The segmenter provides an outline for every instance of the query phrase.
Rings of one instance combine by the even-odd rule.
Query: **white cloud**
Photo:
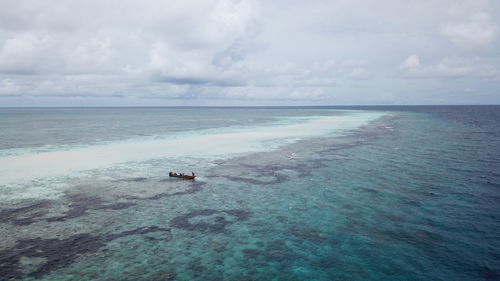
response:
[[[371,77],[371,73],[367,70],[365,68],[359,67],[357,67],[351,70],[350,77],[354,79],[363,80],[368,79]]]
[[[0,50],[0,71],[4,71],[18,73],[31,73],[40,70],[43,66],[45,55],[50,48],[50,39],[45,36],[38,36],[34,34],[21,34],[15,37],[7,39]]]
[[[20,93],[21,87],[11,80],[6,78],[0,81],[0,97],[1,95],[5,96],[10,95],[8,96],[19,95]]]
[[[470,78],[495,79],[500,77],[500,71],[492,65],[486,64],[476,59],[467,59],[455,57],[450,57],[442,59],[436,64],[422,64],[418,56],[412,55],[398,65],[398,70],[403,77],[410,78],[437,78],[441,79],[445,78]]]
[[[188,0],[177,2],[156,0],[144,1],[130,0],[46,1],[18,0],[0,2],[0,82],[0,94],[42,98],[46,96],[113,97],[119,102],[128,98],[159,99],[167,105],[170,99],[191,99],[203,104],[216,98],[259,102],[284,100],[333,102],[365,101],[376,102],[381,92],[391,91],[391,98],[397,99],[397,92],[407,91],[407,85],[398,84],[399,78],[394,76],[394,66],[409,54],[420,54],[406,58],[399,66],[400,77],[447,79],[452,88],[463,89],[457,78],[475,79],[477,93],[484,89],[492,92],[495,87],[481,85],[485,80],[496,81],[500,64],[499,52],[487,46],[494,46],[498,36],[500,2],[492,0],[430,1],[392,0],[370,1],[363,0],[337,1]],[[431,79],[414,79],[415,91],[430,88]],[[460,47],[455,49],[443,39],[443,35]]]
[[[468,18],[466,22],[444,24],[440,26],[439,31],[454,43],[462,47],[480,47],[492,43],[497,37],[499,30],[498,25],[493,22],[490,15],[487,13],[476,13]]]

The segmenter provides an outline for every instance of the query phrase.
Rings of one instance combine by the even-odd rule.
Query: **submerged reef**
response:
[[[105,201],[98,197],[91,196],[80,194],[74,194],[65,196],[68,202],[67,210],[63,212],[61,216],[49,216],[49,209],[58,205],[55,201],[43,200],[36,201],[26,206],[15,208],[0,209],[0,223],[10,223],[21,226],[28,225],[40,221],[54,222],[59,221],[64,221],[68,219],[79,217],[85,215],[90,210],[118,210],[128,208],[137,204],[133,202],[126,202],[112,203]]]
[[[126,236],[146,234],[152,232],[170,232],[170,229],[156,226],[149,226],[107,235],[99,236],[86,233],[73,235],[63,239],[45,239],[39,238],[20,240],[16,243],[15,247],[0,252],[0,281],[10,280],[27,277],[33,277],[38,278],[56,269],[70,265],[80,256],[84,254],[94,253],[106,246],[107,242]]]
[[[61,202],[46,200],[38,200],[23,206],[19,207],[0,209],[0,223],[10,223],[14,225],[23,226],[32,224],[41,221],[53,222],[64,221],[82,216],[91,210],[119,210],[128,208],[137,205],[137,201],[150,200],[157,200],[170,197],[191,194],[201,191],[206,182],[194,182],[190,184],[188,189],[171,193],[160,193],[147,197],[143,198],[135,196],[119,196],[127,201],[115,203],[104,200],[100,197],[83,194],[68,194],[64,196],[66,208],[60,215],[54,215],[51,209],[60,207]],[[135,178],[131,181],[138,182],[142,182],[146,178]]]
[[[10,223],[21,226],[31,224],[39,220],[38,218],[46,215],[48,211],[46,210],[52,203],[48,200],[41,200],[33,203],[27,206],[15,208],[0,209],[0,223]]]
[[[219,233],[225,232],[227,231],[225,227],[237,221],[243,221],[248,219],[250,215],[250,212],[243,210],[224,210],[220,211],[211,209],[206,209],[204,210],[199,210],[195,211],[176,217],[170,221],[170,226],[177,228],[192,231]],[[214,222],[199,221],[194,223],[189,220],[199,217],[205,217],[207,218],[215,214]]]
[[[161,193],[148,197],[143,198],[135,196],[123,196],[123,198],[137,200],[156,200],[173,196],[192,194],[200,191],[203,190],[203,186],[207,183],[204,182],[197,181],[190,183],[189,188],[185,190],[172,193]],[[168,181],[168,179],[166,180],[162,180],[159,182],[164,182]]]
[[[137,204],[132,202],[110,203],[104,201],[98,197],[89,196],[81,194],[76,194],[67,196],[70,201],[69,210],[65,212],[62,216],[49,218],[46,220],[50,222],[57,221],[63,221],[72,218],[80,217],[90,210],[118,210],[127,208]]]
[[[15,280],[27,277],[38,278],[54,270],[65,267],[75,262],[76,259],[82,255],[91,254],[105,249],[106,243],[125,236],[146,234],[152,232],[170,232],[170,229],[156,226],[142,227],[126,231],[104,235],[96,235],[92,233],[83,233],[71,235],[60,239],[54,238],[45,239],[40,237],[18,240],[9,248],[0,249],[0,281]],[[99,197],[80,193],[76,194],[66,194],[61,201],[53,200],[38,200],[30,202],[25,202],[11,208],[0,209],[0,224],[5,223],[23,227],[40,222],[56,223],[88,215],[89,211],[96,210],[120,210],[135,206],[141,201],[154,200],[193,193],[201,191],[206,182],[193,182],[184,190],[171,193],[159,193],[145,198],[129,196],[120,196],[121,202],[113,202]],[[134,178],[122,181],[143,182],[147,178]],[[232,222],[227,221],[223,223],[222,228],[227,224]],[[169,273],[170,279],[176,273]],[[234,213],[237,218],[243,215]],[[165,273],[160,276],[165,280]],[[146,238],[155,239],[150,237]]]

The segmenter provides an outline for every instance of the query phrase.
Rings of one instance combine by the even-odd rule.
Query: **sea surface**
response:
[[[139,108],[0,108],[0,280],[186,280],[220,281],[281,280],[500,280],[500,106],[395,106],[385,107]],[[168,171],[197,174],[195,181],[167,177]]]

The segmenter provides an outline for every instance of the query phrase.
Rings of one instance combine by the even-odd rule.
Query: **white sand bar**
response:
[[[239,154],[272,150],[291,142],[307,138],[330,134],[340,133],[362,126],[375,119],[381,117],[384,113],[353,111],[345,115],[302,118],[286,118],[278,122],[249,127],[230,127],[170,135],[162,135],[155,138],[141,138],[84,147],[40,153],[28,153],[20,155],[0,157],[0,185],[6,185],[10,183],[19,183],[41,178],[62,176],[75,172],[108,167],[118,163],[145,161],[150,159],[188,157],[205,158],[209,161],[215,158],[227,158]]]

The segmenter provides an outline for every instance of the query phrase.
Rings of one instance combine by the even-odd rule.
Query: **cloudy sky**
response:
[[[357,0],[289,1],[212,0],[106,1],[82,0],[46,1],[0,0],[0,106],[219,105],[322,105],[383,104],[500,104],[500,0]]]

